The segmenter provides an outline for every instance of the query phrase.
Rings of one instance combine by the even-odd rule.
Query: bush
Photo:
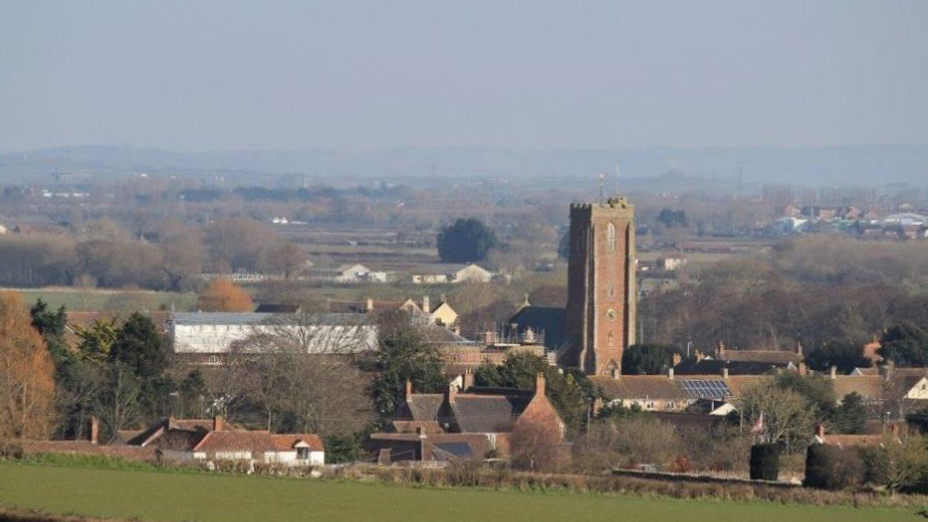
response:
[[[753,480],[762,480],[777,481],[779,473],[779,459],[781,451],[780,445],[773,443],[768,444],[758,444],[751,447],[750,460],[750,478]]]
[[[808,448],[806,458],[806,471],[803,486],[829,490],[839,490],[857,486],[862,484],[864,476],[864,466],[858,450],[854,448],[845,449],[835,446],[815,444]]]

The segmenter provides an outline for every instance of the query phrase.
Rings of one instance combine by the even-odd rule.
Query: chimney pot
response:
[[[474,385],[474,374],[472,369],[468,367],[465,370],[463,378],[463,383],[462,390],[465,391],[473,387]]]
[[[815,426],[815,435],[818,437],[823,441],[824,441],[826,432],[825,427],[822,423],[816,423]]]
[[[674,367],[678,365],[682,362],[682,357],[679,353],[674,353],[672,356],[672,366],[675,366]]]

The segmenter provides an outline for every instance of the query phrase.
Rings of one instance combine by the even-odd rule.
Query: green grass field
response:
[[[613,496],[585,494],[421,488],[354,482],[327,482],[308,479],[292,479],[171,472],[112,470],[0,462],[0,505],[44,510],[50,512],[167,521],[291,521],[295,520],[341,522],[373,520],[385,522],[472,520],[483,522],[607,521],[622,520],[673,522],[710,521],[714,522],[813,521],[870,522],[888,520],[917,520],[913,509],[887,509],[801,506],[759,502],[732,502]]]
[[[14,290],[21,294],[24,302],[27,306],[31,306],[40,298],[47,302],[53,309],[63,305],[70,311],[109,311],[120,312],[146,310],[153,311],[161,309],[170,309],[173,303],[177,311],[185,311],[195,306],[197,296],[193,293],[184,293],[120,290],[107,290],[71,288],[60,288],[26,289]]]

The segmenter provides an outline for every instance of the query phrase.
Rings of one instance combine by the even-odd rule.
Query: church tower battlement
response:
[[[567,317],[567,336],[569,344],[560,361],[563,366],[578,367],[591,375],[610,375],[617,371],[621,373],[621,362],[624,349],[635,343],[635,332],[637,303],[635,269],[636,261],[634,207],[623,197],[609,199],[604,203],[573,203],[570,207],[570,215]]]

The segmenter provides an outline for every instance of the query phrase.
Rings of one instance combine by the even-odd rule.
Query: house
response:
[[[365,314],[400,310],[410,313],[421,324],[428,324],[452,328],[457,324],[458,314],[442,295],[437,305],[432,306],[430,297],[426,295],[421,299],[421,304],[412,299],[408,299],[404,301],[375,300],[369,298],[364,301],[350,301],[326,300],[329,312]]]
[[[378,462],[385,463],[414,460],[435,461],[481,459],[490,454],[508,455],[509,434],[520,426],[537,425],[556,430],[563,441],[565,425],[545,394],[545,379],[543,373],[537,376],[534,390],[482,388],[473,386],[473,373],[465,372],[460,387],[452,382],[445,393],[414,393],[411,382],[407,382],[403,404],[392,424],[393,432],[372,434],[368,442],[369,447],[378,453]]]
[[[290,466],[308,466],[324,464],[325,452],[322,442],[318,436],[313,434],[273,434],[267,431],[252,431],[229,429],[224,425],[222,417],[210,419],[165,419],[140,432],[133,434],[122,432],[116,434],[129,446],[156,447],[159,459],[173,461],[208,460],[241,460],[255,463],[276,464]]]
[[[377,348],[377,325],[361,314],[304,314],[300,315],[259,313],[194,312],[190,313],[174,313],[168,325],[168,334],[176,354],[211,356],[230,352],[234,343],[251,337],[272,336],[296,339],[307,354],[340,354],[365,352]],[[219,364],[218,358],[205,360],[204,364]]]
[[[826,434],[826,429],[823,423],[816,424],[812,444],[823,445],[834,445],[842,448],[851,447],[876,447],[884,445],[888,439],[900,443],[899,428],[898,424],[893,424],[889,433],[885,434]]]
[[[438,268],[434,270],[426,272],[414,273],[411,277],[412,283],[417,284],[457,284],[467,282],[490,282],[493,278],[494,274],[476,264],[471,263],[462,265],[442,265]]]
[[[685,358],[675,354],[673,358],[673,369],[677,375],[697,375],[720,374],[724,368],[731,375],[762,375],[781,369],[796,370],[800,369],[802,354],[801,344],[794,351],[764,350],[726,350],[724,343],[719,343],[715,357],[706,355],[696,349],[693,356]]]
[[[334,281],[341,283],[357,283],[364,282],[368,273],[372,272],[368,268],[360,264],[354,264],[352,265],[342,265],[336,268],[335,272]]]
[[[682,257],[672,257],[664,257],[657,260],[657,265],[659,269],[666,271],[675,271],[685,266],[687,262],[686,258]]]
[[[591,382],[601,390],[608,404],[639,408],[644,411],[667,412],[681,412],[697,410],[718,415],[727,414],[732,408],[719,409],[726,405],[744,389],[757,382],[762,377],[753,375],[731,376],[724,370],[720,375],[700,375],[676,376],[672,368],[666,375],[632,375],[590,376]]]

